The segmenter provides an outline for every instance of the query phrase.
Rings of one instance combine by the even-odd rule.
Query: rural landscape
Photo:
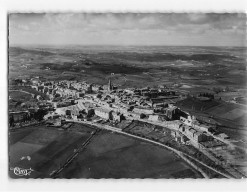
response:
[[[205,44],[190,46],[186,43],[181,45],[160,44],[118,44],[114,42],[107,44],[95,38],[96,44],[80,43],[53,44],[37,42],[27,44],[15,41],[17,35],[23,36],[24,24],[32,26],[36,20],[41,22],[52,20],[56,21],[67,14],[53,15],[32,14],[10,14],[9,20],[8,77],[8,94],[9,128],[8,132],[9,174],[10,178],[91,178],[95,179],[106,178],[171,178],[175,179],[188,178],[234,178],[238,179],[247,177],[247,121],[247,92],[246,83],[247,79],[246,50],[245,45],[233,45],[227,46],[217,45],[209,46]],[[88,21],[88,28],[96,24],[105,31],[110,30],[121,20],[120,28],[132,29],[128,22],[134,20],[140,29],[156,28],[153,23],[158,21],[158,16],[144,14],[138,15],[125,13],[107,16],[107,21],[112,22],[111,26],[103,25],[103,19],[106,14],[83,14],[83,20]],[[211,25],[209,18],[213,15],[213,22],[217,21],[223,32],[226,21],[243,23],[245,15],[223,14],[209,14],[203,17],[199,14],[190,15],[168,14],[161,14],[163,21],[170,25],[171,21],[176,21],[186,25],[189,21],[195,25],[201,25],[200,21]],[[68,18],[69,29],[73,29],[74,20],[80,14]],[[148,20],[141,24],[143,18]],[[27,29],[28,34],[33,29]],[[121,40],[125,40],[124,34]],[[31,40],[32,36],[25,41]],[[62,28],[66,28],[63,23]]]

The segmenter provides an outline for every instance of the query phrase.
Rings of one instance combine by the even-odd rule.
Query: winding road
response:
[[[182,152],[175,149],[166,145],[152,140],[134,135],[129,133],[123,132],[120,128],[112,127],[108,125],[100,124],[93,123],[88,121],[81,121],[67,120],[69,119],[65,120],[68,122],[85,124],[87,125],[91,125],[103,129],[111,131],[128,136],[145,141],[153,144],[158,145],[172,151],[184,160],[190,164],[190,165],[201,173],[205,178],[209,178],[209,176],[201,169],[193,163],[191,161],[190,163],[188,162],[189,160],[187,159],[189,158],[204,166],[213,171],[227,178],[235,178],[227,174],[221,172],[212,167],[211,167],[204,163],[200,161],[194,157]],[[187,156],[188,158],[186,158]]]

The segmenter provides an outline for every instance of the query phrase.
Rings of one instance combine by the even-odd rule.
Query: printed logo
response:
[[[13,167],[15,168],[10,168],[10,170],[13,170],[14,174],[18,176],[25,176],[30,175],[33,170],[34,172],[34,170],[30,168],[28,169],[18,168],[20,167]]]

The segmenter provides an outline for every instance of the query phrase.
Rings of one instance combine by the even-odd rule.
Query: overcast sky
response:
[[[97,14],[82,14],[78,13],[66,14],[68,13],[50,14],[9,14],[9,39],[10,45],[15,44],[70,44],[93,45],[185,45],[208,46],[246,46],[246,16],[243,14],[189,14],[179,13],[135,14],[131,13],[115,14],[111,13]]]

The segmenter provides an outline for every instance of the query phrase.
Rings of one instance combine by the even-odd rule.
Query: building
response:
[[[112,79],[109,79],[108,86],[108,91],[112,91],[113,90],[113,86],[111,80]]]
[[[126,107],[116,106],[116,107],[119,111],[120,112],[125,114],[128,113],[129,109],[130,108]]]
[[[37,95],[36,98],[38,100],[42,100],[43,98],[39,95]]]
[[[12,122],[16,123],[21,122],[28,120],[28,119],[30,115],[31,114],[27,111],[22,111],[20,112],[10,112],[9,114],[9,118],[10,118]]]
[[[36,89],[34,90],[38,91],[38,86],[34,85],[32,85],[31,88]]]
[[[200,124],[198,121],[194,121],[191,126],[196,129],[204,132],[211,132],[209,131],[213,128],[212,127],[204,124]]]
[[[93,85],[92,90],[97,92],[101,90],[103,90],[102,86],[98,85]]]
[[[164,108],[168,107],[168,104],[163,102],[161,103],[155,103],[151,102],[151,105],[156,108],[161,108],[159,107]]]
[[[86,93],[92,93],[93,89],[92,91],[92,84],[91,84],[87,86],[86,89]]]
[[[192,126],[192,122],[193,120],[191,116],[189,115],[185,116],[180,116],[180,121],[189,126]]]
[[[194,129],[190,127],[191,128],[186,128],[185,130],[185,134],[191,139],[195,138],[194,137],[194,135],[197,131]]]
[[[112,112],[112,117],[114,118],[111,118],[115,121],[120,122],[123,120],[124,120],[124,118],[123,114],[122,114],[118,112]]]
[[[196,141],[198,143],[202,142],[207,141],[207,137],[204,133],[198,132],[196,132],[193,137],[194,141]]]
[[[114,111],[104,108],[95,108],[95,115],[96,115],[106,120],[112,120],[112,112]]]
[[[129,89],[125,89],[124,91],[129,94],[132,94],[132,96],[135,92],[133,88],[127,88]]]
[[[198,131],[191,127],[186,125],[181,124],[179,128],[179,131],[182,133],[195,143],[198,143],[207,141],[211,138],[209,137],[203,133]]]
[[[224,133],[221,133],[217,136],[223,139],[230,139],[230,137]]]
[[[94,115],[95,114],[94,111],[94,106],[93,104],[89,102],[85,102],[81,100],[77,100],[76,103],[78,104],[75,104],[79,107],[80,111],[85,112],[83,113],[87,114],[87,117],[90,117]]]
[[[42,92],[42,91],[44,88],[44,86],[38,86],[38,91]]]
[[[133,112],[140,114],[144,114],[149,115],[155,114],[154,113],[153,109],[149,108],[151,109],[146,108],[145,110],[145,108],[141,108],[135,107],[133,110]]]
[[[44,118],[45,120],[50,119],[58,119],[60,116],[57,114],[53,113],[49,113],[45,115]]]
[[[156,122],[162,122],[167,120],[167,117],[164,115],[149,115],[148,121],[149,120]]]
[[[180,109],[179,109],[175,106],[169,106],[165,111],[166,116],[171,120],[175,120],[180,119],[179,113],[180,115]]]

